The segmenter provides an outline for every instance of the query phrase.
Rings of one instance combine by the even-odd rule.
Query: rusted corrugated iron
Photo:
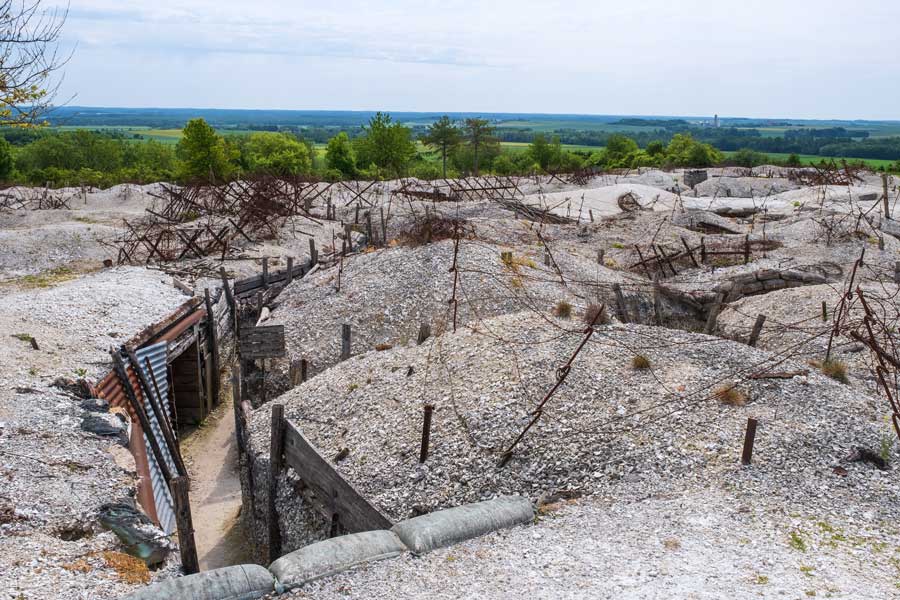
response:
[[[150,466],[145,446],[144,433],[139,421],[126,395],[119,378],[113,369],[100,382],[94,389],[95,396],[105,399],[112,406],[123,408],[128,412],[132,422],[132,429],[129,441],[129,448],[134,458],[138,476],[137,491],[137,500],[146,513],[156,524],[160,524],[160,519],[156,509]],[[143,345],[151,341],[159,341],[172,342],[206,316],[206,310],[199,307],[203,300],[189,300],[168,317],[144,330],[129,341],[127,345],[134,344]],[[126,370],[132,390],[139,401],[144,402],[139,379],[130,364]],[[169,360],[176,358],[172,355]]]

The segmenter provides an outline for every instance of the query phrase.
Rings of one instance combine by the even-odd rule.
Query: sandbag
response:
[[[532,504],[528,499],[517,496],[509,496],[434,512],[397,523],[391,529],[414,554],[421,554],[489,533],[496,530],[530,522],[534,519]]]
[[[268,570],[258,565],[238,565],[213,570],[168,580],[142,589],[125,596],[120,600],[256,600],[274,591],[274,578]]]
[[[299,586],[316,579],[334,574],[364,563],[395,557],[407,550],[396,534],[389,531],[381,530],[345,535],[312,544],[283,556],[272,563],[269,568],[280,584],[287,589]]]

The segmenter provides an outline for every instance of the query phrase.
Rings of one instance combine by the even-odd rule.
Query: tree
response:
[[[496,141],[493,136],[494,129],[487,120],[478,118],[470,118],[465,120],[465,135],[467,140],[473,151],[474,173],[476,177],[479,175],[479,148],[485,145]]]
[[[802,165],[801,161],[799,157],[796,153],[791,153],[786,160],[785,165],[789,167],[799,167]]]
[[[205,120],[200,117],[189,121],[183,129],[183,138],[177,143],[176,154],[182,160],[181,176],[186,179],[207,179],[212,182],[228,178],[235,171],[231,161],[235,153]]]
[[[67,62],[67,58],[58,54],[60,32],[67,16],[67,10],[42,8],[41,0],[30,1],[0,0],[0,126],[26,126],[35,124],[49,106],[55,96],[58,84],[52,84],[51,77]]]
[[[13,159],[11,146],[5,138],[0,137],[0,181],[8,181],[13,170]]]
[[[447,178],[447,159],[448,155],[453,149],[459,145],[461,138],[461,133],[459,128],[453,124],[449,117],[445,115],[429,127],[422,140],[425,144],[440,151],[442,159],[442,169],[443,177]]]
[[[682,167],[708,167],[720,162],[723,158],[721,153],[710,145],[698,142],[689,134],[675,134],[666,149],[666,161],[673,166]]]
[[[362,166],[373,165],[380,171],[395,177],[400,177],[404,175],[410,162],[416,155],[415,143],[411,140],[411,130],[399,123],[393,123],[391,117],[387,113],[378,112],[363,129],[364,135],[357,140],[357,164]]]
[[[770,162],[767,155],[747,148],[743,148],[734,153],[731,157],[731,159],[736,165],[744,167],[751,168]]]
[[[312,172],[312,160],[307,146],[291,135],[285,133],[267,132],[258,132],[250,135],[243,146],[244,162],[251,171],[257,172],[261,171],[279,176],[296,175]]]
[[[658,140],[655,140],[648,143],[646,147],[646,151],[648,155],[655,157],[661,157],[665,152],[666,147],[664,143]]]
[[[356,157],[348,136],[346,132],[341,132],[330,139],[327,144],[325,160],[328,168],[339,171],[342,176],[347,177],[353,177],[356,173]]]
[[[544,134],[538,133],[533,138],[532,142],[527,150],[533,162],[537,163],[545,171],[549,168],[554,158],[554,146],[548,142]]]

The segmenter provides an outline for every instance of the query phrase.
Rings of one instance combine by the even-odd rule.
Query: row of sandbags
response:
[[[448,546],[501,529],[533,521],[534,515],[532,504],[528,499],[517,496],[509,496],[430,513],[397,523],[391,529],[350,534],[315,543],[285,555],[273,562],[268,569],[258,565],[237,565],[169,580],[130,594],[122,600],[160,600],[176,598],[187,600],[255,600],[273,592],[282,593],[317,579],[335,574],[363,564],[398,556],[406,552],[420,555],[435,549]]]

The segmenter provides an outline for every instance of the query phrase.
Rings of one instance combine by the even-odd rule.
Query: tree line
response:
[[[55,131],[13,128],[0,131],[0,180],[10,183],[59,186],[86,185],[105,187],[123,182],[188,181],[200,180],[221,182],[256,173],[290,176],[302,175],[330,180],[351,179],[387,179],[410,176],[425,179],[450,178],[488,173],[503,175],[566,172],[583,169],[706,167],[725,164],[752,166],[777,163],[748,143],[756,137],[742,133],[743,144],[727,157],[720,147],[687,133],[676,133],[640,143],[640,139],[622,134],[607,134],[603,148],[567,150],[559,134],[532,133],[525,144],[514,147],[501,145],[502,137],[489,120],[474,117],[455,122],[446,115],[418,132],[379,111],[353,137],[344,130],[333,134],[321,150],[312,140],[289,131],[255,131],[248,134],[220,134],[201,117],[187,122],[177,145],[139,139],[117,130],[91,131],[87,130]],[[843,144],[840,130],[827,133],[834,145]],[[795,152],[784,164],[799,166],[800,160]],[[816,138],[816,133],[790,137],[801,140]],[[885,144],[884,139],[866,141]]]

